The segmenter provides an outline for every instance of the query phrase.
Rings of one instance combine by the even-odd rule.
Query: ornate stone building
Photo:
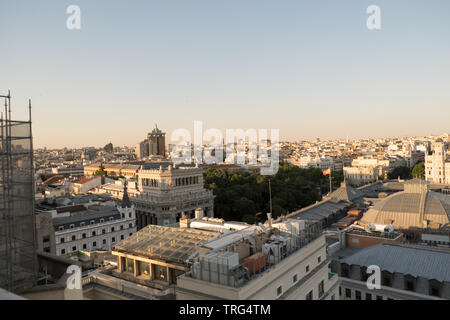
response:
[[[185,213],[187,217],[194,216],[196,208],[201,208],[208,217],[213,217],[214,196],[211,190],[206,190],[203,186],[203,170],[196,165],[189,165],[185,164],[176,166],[167,162],[162,162],[158,163],[147,163],[142,166],[138,173],[138,185],[139,193],[130,199],[136,207],[136,213],[138,230],[149,224],[160,225],[170,225],[178,222],[182,214]]]

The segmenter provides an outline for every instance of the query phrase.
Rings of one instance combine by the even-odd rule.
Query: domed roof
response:
[[[394,212],[417,213],[417,214],[421,212],[421,194],[417,193],[412,193],[400,192],[390,196],[376,204],[372,209],[384,212]],[[450,207],[448,207],[448,204],[429,193],[426,194],[424,214],[439,215],[446,215],[450,213]]]
[[[430,227],[434,226],[439,228],[446,227],[450,227],[450,196],[447,196],[449,199],[438,196],[433,192],[428,191],[428,183],[421,181],[416,181],[412,180],[405,185],[405,191],[396,193],[379,202],[365,213],[362,219],[365,223],[391,224],[398,229],[406,229],[412,227],[422,228],[426,226]]]

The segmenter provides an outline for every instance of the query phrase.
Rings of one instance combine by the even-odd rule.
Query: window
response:
[[[106,221],[103,219],[104,218],[100,219],[100,223],[104,223]]]
[[[83,249],[87,249],[87,244],[83,244]]]
[[[298,280],[298,276],[296,273],[293,277],[293,283],[296,283]]]
[[[129,225],[129,228],[133,228],[131,227],[133,226],[131,222]]]
[[[74,223],[73,225],[72,223],[69,228],[72,229],[75,227]]]
[[[410,291],[414,291],[414,285],[413,281],[411,281],[407,280],[406,283],[405,288],[406,286],[406,290]]]
[[[121,240],[124,240],[124,235],[121,235]]]
[[[91,220],[90,223],[91,225],[95,224],[95,220]]]
[[[64,230],[64,226],[59,226],[58,229],[59,231],[63,231]]]
[[[65,242],[65,238],[61,237],[63,238],[60,238],[60,243],[64,243]]]
[[[282,286],[279,286],[277,289],[277,296],[280,296],[282,293]]]
[[[96,241],[93,242],[93,247],[96,247],[97,245]]]
[[[351,290],[349,289],[345,289],[345,294],[346,298],[351,298]]]
[[[115,240],[116,242],[115,237],[112,237],[112,241],[114,244]]]
[[[120,230],[123,230],[123,225],[120,225]]]
[[[430,287],[430,295],[433,296],[440,297],[440,289],[437,287]]]
[[[441,288],[442,284],[439,282],[435,280],[430,280],[429,283],[429,294],[432,296],[441,297]]]
[[[81,227],[85,226],[85,222],[81,222],[80,224],[80,228]]]
[[[92,236],[96,236],[96,232],[94,231],[92,231]]]
[[[129,218],[133,217],[132,216],[131,211],[129,214]]]
[[[405,278],[405,289],[409,291],[414,291],[415,289],[415,278],[409,275],[406,275]]]
[[[361,273],[361,281],[367,282],[366,281],[368,280],[369,276],[369,274],[367,272],[367,267],[361,267],[360,271]]]
[[[313,290],[312,290],[307,294],[305,299],[308,300],[313,300]]]
[[[113,221],[114,219],[115,218],[111,217],[110,216],[109,221]]]
[[[50,248],[48,247],[46,248],[44,248],[44,252],[50,253]]]
[[[106,239],[103,239],[103,244],[106,244]]]
[[[102,229],[102,234],[106,234],[106,229]]]
[[[43,237],[43,242],[45,243],[50,241],[50,237],[51,236],[47,235]]]
[[[317,260],[319,264],[320,262],[321,264],[321,256],[318,256]]]
[[[383,297],[378,295],[376,296],[376,300],[383,300]]]
[[[323,280],[319,283],[318,287],[319,297],[321,297],[324,293],[324,282]]]
[[[72,248],[72,251],[76,251],[77,249],[76,245],[75,247],[74,245]]]
[[[372,300],[372,294],[368,293],[366,293],[366,300]]]
[[[309,265],[307,265],[306,268],[306,273],[308,273],[310,268],[309,269]]]
[[[72,237],[72,241],[75,241],[76,240],[76,236],[74,234]]]
[[[86,233],[83,233],[82,236],[83,239],[86,238]]]
[[[355,299],[357,300],[361,300],[361,291],[356,290],[355,293]]]
[[[61,254],[65,254],[65,249],[61,249]]]
[[[111,232],[114,232],[115,230],[115,228],[113,227],[111,227]]]

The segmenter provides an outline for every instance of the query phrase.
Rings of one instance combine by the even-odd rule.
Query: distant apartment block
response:
[[[288,159],[288,163],[289,162],[302,168],[318,168],[322,170],[325,170],[330,167],[332,171],[343,171],[343,160],[326,156],[325,157],[306,155],[308,156],[303,156],[297,159]]]
[[[406,162],[403,158],[398,156],[390,157],[381,157],[381,158],[373,156],[360,156],[352,161],[351,167],[344,167],[343,171],[346,179],[351,185],[356,186],[360,186],[377,181],[381,177],[386,178],[388,173],[395,168],[402,166],[406,166]]]
[[[151,156],[157,156],[164,157],[166,156],[165,143],[165,133],[163,132],[155,125],[155,128],[148,134],[146,139],[140,142],[136,145],[135,152],[138,159],[145,158]]]
[[[140,167],[140,163],[127,162],[125,163],[107,163],[103,164],[97,163],[88,165],[84,167],[84,176],[94,176],[103,166],[103,169],[109,177],[118,177],[122,176],[126,178],[135,178]]]
[[[102,184],[102,179],[105,179],[102,177],[99,176],[95,177],[83,177],[73,183],[73,191],[75,194],[82,193],[86,193],[90,190]]]
[[[376,182],[379,178],[381,176],[385,177],[387,172],[380,167],[344,167],[344,176],[346,180],[350,185],[355,186],[362,186],[371,183]]]
[[[80,176],[84,175],[84,169],[82,165],[76,165],[72,166],[60,166],[56,168],[52,168],[52,173],[54,174],[63,175],[70,176],[68,175],[75,176]]]

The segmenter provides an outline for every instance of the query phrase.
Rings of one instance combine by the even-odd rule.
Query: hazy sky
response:
[[[203,120],[205,128],[279,128],[282,140],[322,138],[393,136],[440,134],[450,131],[450,0],[328,0],[279,0],[193,0],[125,1],[103,0],[42,1],[0,0],[0,94],[13,90],[13,114],[17,119],[26,117],[26,100],[32,97],[35,146],[59,147],[102,146],[111,141],[115,145],[132,145],[141,140],[156,124],[169,134],[176,128],[193,129],[193,120]],[[381,8],[382,30],[368,31],[366,8],[373,3]],[[71,3],[81,7],[81,30],[68,30],[66,9]]]

